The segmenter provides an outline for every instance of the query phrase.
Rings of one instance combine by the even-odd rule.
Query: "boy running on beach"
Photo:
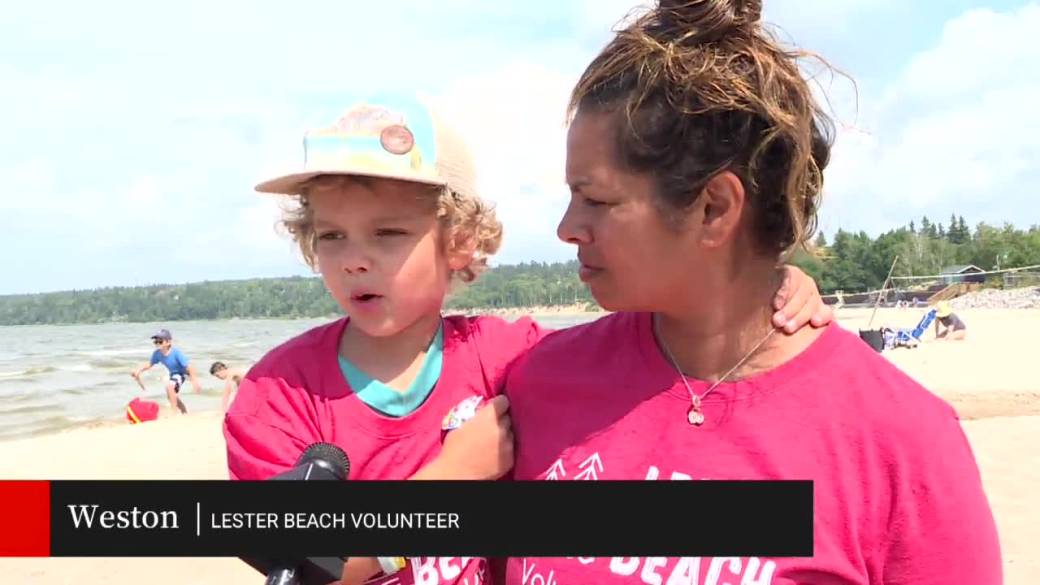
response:
[[[230,478],[244,480],[264,480],[291,467],[309,444],[325,440],[341,446],[349,455],[351,480],[449,479],[494,480],[504,475],[513,464],[512,435],[505,397],[500,395],[508,367],[516,358],[548,332],[527,316],[511,323],[497,317],[442,316],[443,303],[453,284],[472,282],[501,243],[501,224],[476,192],[474,166],[462,140],[424,104],[409,97],[397,96],[356,105],[332,125],[305,136],[305,169],[260,184],[257,191],[291,195],[297,204],[284,221],[309,265],[319,271],[327,289],[348,317],[311,329],[271,350],[245,375],[224,424]],[[343,582],[455,583],[472,585],[491,581],[484,558],[351,558],[344,567]],[[792,281],[807,277],[795,270]],[[820,298],[799,299],[803,306]]]
[[[182,413],[187,413],[186,407],[179,397],[180,388],[186,379],[190,379],[195,393],[200,393],[201,387],[189,359],[177,348],[173,347],[171,333],[166,329],[161,329],[150,338],[155,346],[149,363],[142,366],[131,372],[132,376],[144,390],[140,375],[158,363],[162,363],[168,371],[169,379],[166,385],[167,397],[173,410],[178,410]]]
[[[230,368],[221,361],[216,361],[210,366],[210,374],[225,382],[225,386],[222,398],[222,412],[227,412],[231,399],[232,393],[236,391],[245,374],[244,370],[240,368]]]

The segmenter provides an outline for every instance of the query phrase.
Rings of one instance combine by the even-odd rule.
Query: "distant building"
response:
[[[943,281],[947,284],[967,282],[976,283],[980,283],[984,282],[985,278],[984,270],[974,265],[958,265],[945,268],[939,273]]]

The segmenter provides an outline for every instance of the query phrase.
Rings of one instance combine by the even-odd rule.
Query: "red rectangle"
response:
[[[0,557],[50,557],[50,485],[48,481],[0,481]]]

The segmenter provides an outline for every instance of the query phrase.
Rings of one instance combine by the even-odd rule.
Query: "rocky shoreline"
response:
[[[1004,290],[998,289],[986,289],[966,294],[950,301],[951,306],[956,310],[975,309],[1040,309],[1040,287],[1034,287],[1021,288]]]

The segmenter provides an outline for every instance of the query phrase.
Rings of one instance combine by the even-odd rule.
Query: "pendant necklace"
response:
[[[682,380],[690,396],[691,404],[687,416],[688,423],[694,426],[701,426],[705,421],[705,416],[701,407],[703,399],[713,391],[752,356],[776,331],[776,327],[771,327],[768,333],[738,362],[717,381],[699,396],[694,393],[685,375],[659,332],[656,318],[653,318],[653,328],[661,347],[669,359]]]

